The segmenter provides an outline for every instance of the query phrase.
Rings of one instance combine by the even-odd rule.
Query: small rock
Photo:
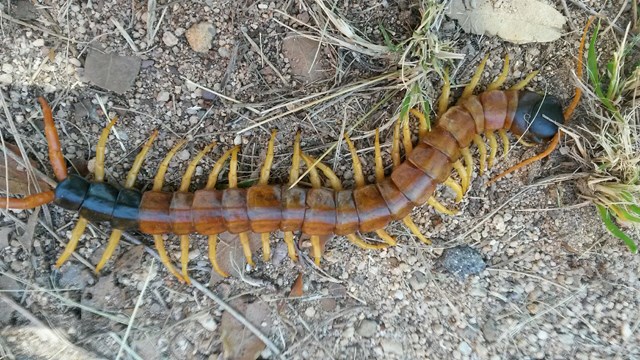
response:
[[[475,249],[466,245],[462,245],[445,250],[443,254],[442,264],[445,269],[461,280],[464,280],[467,276],[481,273],[486,267],[486,265],[479,252]]]
[[[8,85],[12,83],[13,82],[13,78],[11,74],[3,74],[1,75],[0,76],[0,84],[4,84]]]
[[[263,10],[264,10],[268,9],[268,5],[263,3],[261,3],[257,5],[258,9]]]
[[[149,60],[143,60],[141,64],[141,67],[146,69],[147,68],[152,67],[154,65],[155,61],[153,60],[147,59]]]
[[[156,100],[159,102],[166,102],[170,99],[170,95],[169,92],[163,91],[157,95],[157,96]]]
[[[427,282],[425,275],[421,272],[419,271],[415,271],[412,275],[412,276],[409,280],[409,284],[411,288],[415,291],[424,290],[422,289],[426,288]]]
[[[458,349],[462,355],[464,355],[468,356],[471,354],[472,350],[472,349],[468,343],[464,341],[462,341],[459,345]]]
[[[622,327],[621,330],[621,335],[624,340],[626,340],[630,338],[633,332],[630,327],[629,323],[625,322]]]
[[[308,307],[305,311],[305,315],[310,318],[313,318],[315,316],[316,312],[315,308],[313,307]]]
[[[11,73],[15,70],[14,69],[13,65],[6,63],[2,65],[2,71],[6,73]]]
[[[574,342],[574,335],[572,334],[561,334],[559,335],[558,336],[558,340],[562,343],[566,345],[575,345]]]
[[[221,47],[218,49],[218,53],[221,57],[225,58],[229,58],[231,55],[230,51],[225,47]]]
[[[495,342],[500,337],[500,333],[498,329],[498,325],[496,321],[494,319],[490,318],[482,325],[481,329],[484,337],[487,342]]]
[[[548,333],[543,330],[540,330],[537,334],[537,338],[544,341],[544,340],[548,339]]]
[[[76,67],[81,67],[82,65],[81,61],[75,58],[69,58],[69,63]]]
[[[163,41],[166,46],[172,47],[178,44],[179,40],[178,39],[172,32],[168,31],[165,31],[162,38]]]
[[[44,46],[45,42],[44,39],[40,38],[33,41],[32,44],[35,47],[40,47]]]
[[[203,328],[204,328],[208,331],[212,332],[216,330],[217,328],[217,324],[215,320],[210,314],[206,314],[206,315],[202,317],[197,320]]]
[[[192,26],[192,27],[188,29],[185,35],[189,44],[194,51],[199,52],[205,53],[210,50],[212,45],[213,39],[216,33],[216,30],[213,24],[206,22],[202,22]]]
[[[386,354],[394,354],[402,356],[404,354],[402,344],[394,340],[388,339],[382,339],[381,344],[383,349]]]
[[[357,333],[361,336],[366,338],[370,338],[374,336],[377,330],[377,324],[375,321],[369,320],[363,320],[357,330]]]
[[[177,153],[176,157],[180,160],[185,161],[187,161],[191,156],[188,150],[185,149]]]
[[[337,301],[335,299],[331,298],[326,298],[321,300],[320,301],[320,305],[323,310],[327,312],[330,312],[336,309],[337,303]]]

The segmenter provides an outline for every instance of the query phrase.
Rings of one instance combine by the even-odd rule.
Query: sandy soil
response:
[[[223,280],[210,269],[205,238],[192,237],[189,274],[211,292],[178,283],[144,248],[152,244],[152,238],[131,232],[105,270],[98,276],[91,271],[103,253],[110,227],[99,224],[88,229],[71,261],[58,270],[53,266],[78,216],[49,205],[38,212],[2,210],[0,217],[0,299],[7,304],[0,313],[0,358],[33,359],[56,358],[208,359],[229,358],[276,358],[275,353],[258,342],[210,295],[215,294],[255,324],[287,359],[405,359],[640,358],[638,258],[605,231],[593,207],[577,196],[575,181],[561,181],[579,167],[568,154],[573,144],[568,138],[551,157],[487,187],[490,177],[541,150],[516,145],[507,158],[482,176],[475,170],[471,188],[461,204],[446,203],[461,209],[457,216],[444,216],[427,207],[415,209],[412,216],[434,246],[424,245],[399,223],[388,229],[400,245],[380,251],[363,251],[338,236],[327,243],[321,270],[308,261],[309,241],[300,241],[302,261],[296,265],[288,260],[281,233],[272,234],[273,259],[265,262],[257,250],[255,269],[246,267],[233,237],[223,238],[223,264],[234,276]],[[136,188],[149,190],[158,165],[168,150],[183,136],[190,141],[171,164],[164,188],[175,191],[192,155],[214,139],[219,145],[197,166],[192,190],[202,186],[212,165],[232,144],[241,144],[240,181],[256,180],[271,128],[278,128],[272,181],[286,182],[295,130],[303,131],[302,149],[318,157],[339,139],[344,128],[349,127],[384,98],[381,89],[364,90],[279,119],[239,134],[261,117],[255,113],[308,95],[367,79],[394,68],[393,62],[367,57],[339,47],[292,39],[292,29],[315,23],[305,2],[193,1],[159,2],[153,17],[146,1],[49,1],[3,1],[0,6],[0,90],[12,118],[0,114],[3,142],[21,142],[36,168],[52,177],[36,97],[44,94],[52,104],[65,155],[77,172],[90,177],[94,164],[95,144],[106,121],[101,102],[111,116],[121,117],[109,139],[106,160],[107,180],[122,184],[137,151],[155,128],[161,132],[138,178]],[[565,34],[554,43],[514,45],[495,38],[462,33],[456,22],[445,18],[437,35],[465,55],[452,72],[455,97],[485,54],[491,54],[481,84],[488,84],[500,71],[505,53],[513,59],[509,85],[536,69],[540,71],[528,87],[553,93],[568,103],[573,93],[573,72],[580,33],[565,25]],[[383,45],[380,23],[398,40],[409,36],[419,20],[414,1],[362,1],[339,1],[335,7],[372,41]],[[130,89],[120,94],[93,85],[86,58],[93,52],[138,57],[141,67]],[[443,259],[449,249],[466,244],[477,250],[487,268],[463,279],[449,272]],[[352,133],[355,138],[387,123],[400,106],[402,93],[385,101]],[[620,2],[601,8],[597,1],[568,1],[571,28],[581,29],[590,9],[600,10],[611,20],[619,10]],[[216,28],[210,50],[196,53],[186,40],[187,29],[204,21]],[[353,186],[353,170],[345,147],[327,157],[346,186]],[[357,142],[369,181],[373,180],[373,138],[365,136]],[[304,296],[292,299],[289,294],[298,274],[304,274]],[[391,130],[382,131],[385,163],[390,166]],[[168,237],[167,246],[176,261],[181,251],[177,237]],[[586,124],[588,115],[580,108],[572,121]],[[437,95],[442,84],[434,75],[432,92]],[[450,200],[451,192],[441,189],[440,196]],[[113,67],[113,78],[127,69]],[[560,1],[549,3],[562,12]]]

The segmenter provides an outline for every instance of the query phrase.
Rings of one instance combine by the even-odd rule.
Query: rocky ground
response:
[[[262,261],[261,250],[254,254],[258,266],[248,269],[239,253],[237,238],[225,236],[220,247],[223,266],[234,275],[224,280],[210,269],[205,238],[192,237],[189,272],[200,287],[180,284],[148,251],[152,238],[131,232],[100,276],[92,271],[103,253],[110,227],[100,224],[89,227],[74,257],[58,270],[53,267],[78,217],[49,205],[38,212],[2,210],[0,217],[0,298],[5,305],[0,313],[0,358],[17,359],[63,358],[201,359],[275,357],[278,350],[286,359],[569,358],[640,358],[638,257],[607,233],[592,206],[579,197],[570,175],[579,167],[571,157],[572,139],[566,138],[552,156],[487,187],[490,177],[541,150],[518,145],[493,169],[481,175],[475,170],[471,190],[457,207],[460,214],[446,217],[427,207],[415,209],[412,218],[435,244],[424,245],[399,223],[388,229],[400,245],[380,251],[363,251],[339,236],[328,241],[321,269],[308,260],[309,241],[300,240],[301,262],[295,265],[287,257],[281,233],[272,234],[273,259]],[[2,142],[20,145],[32,160],[31,166],[52,178],[36,97],[43,94],[52,104],[65,156],[76,172],[90,177],[95,165],[95,144],[108,116],[121,116],[107,145],[107,180],[121,184],[141,145],[156,128],[161,132],[139,175],[136,188],[149,189],[163,155],[182,137],[190,141],[171,163],[164,188],[175,191],[191,157],[212,140],[219,144],[196,168],[192,190],[202,186],[213,163],[232,145],[241,144],[240,180],[246,185],[257,178],[271,128],[278,128],[272,181],[286,182],[295,131],[303,131],[302,149],[319,157],[352,126],[369,181],[373,180],[373,141],[369,131],[381,126],[385,164],[390,165],[391,130],[386,127],[402,101],[402,93],[384,99],[384,86],[363,89],[297,112],[297,99],[362,81],[394,69],[394,61],[364,56],[340,46],[319,43],[295,34],[317,24],[318,5],[308,1],[193,1],[3,1],[0,5],[0,94]],[[514,45],[494,37],[463,34],[458,23],[444,16],[437,35],[465,57],[451,70],[455,97],[485,54],[491,54],[481,84],[488,84],[500,71],[505,53],[513,59],[508,85],[534,70],[541,70],[528,87],[553,93],[568,103],[574,91],[573,75],[580,31],[590,11],[601,11],[606,19],[614,19],[621,5],[569,0],[567,14],[560,1],[548,2],[569,17],[563,36],[554,42]],[[416,1],[338,1],[335,9],[374,43],[385,44],[379,23],[397,40],[409,37],[419,21]],[[353,173],[348,151],[343,147],[326,158],[346,186],[353,186]],[[231,305],[272,341],[271,349],[255,338],[220,302]],[[4,176],[2,182],[32,190],[21,165],[14,165],[20,175]],[[176,261],[181,250],[177,237],[167,237],[167,247]],[[291,113],[250,129],[256,122],[286,111]],[[574,124],[584,124],[589,116],[579,107]],[[431,90],[436,96],[443,83],[434,75]],[[601,47],[606,50],[614,46],[612,30]],[[43,188],[51,178],[35,175]],[[363,122],[356,122],[373,108]],[[440,196],[451,197],[443,188]]]

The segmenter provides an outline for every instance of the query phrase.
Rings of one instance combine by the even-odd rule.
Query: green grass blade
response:
[[[382,24],[379,24],[379,28],[383,37],[385,45],[393,52],[397,52],[399,47],[395,44],[393,42],[390,35],[387,30],[386,30]]]
[[[638,217],[629,213],[624,207],[617,206],[613,206],[614,210],[614,212],[620,215],[624,220],[633,222],[638,223],[640,223],[640,217]]]
[[[609,211],[604,206],[600,205],[596,205],[598,209],[599,214],[605,225],[605,226],[610,233],[623,241],[632,253],[637,254],[637,246],[634,241],[621,230],[618,227],[612,220]]]
[[[587,63],[587,67],[589,78],[591,81],[595,91],[599,98],[604,98],[599,77],[598,67],[597,60],[596,47],[596,43],[600,26],[600,23],[598,23],[590,40],[590,45],[588,50]]]

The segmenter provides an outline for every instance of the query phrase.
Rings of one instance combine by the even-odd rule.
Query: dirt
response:
[[[271,234],[272,260],[263,261],[261,251],[255,251],[256,268],[245,266],[233,238],[224,238],[235,250],[226,252],[225,266],[233,267],[233,277],[224,280],[211,271],[205,237],[191,237],[190,276],[237,309],[260,309],[248,316],[288,359],[365,358],[405,359],[596,358],[640,358],[638,258],[605,231],[593,207],[578,197],[574,181],[540,181],[577,170],[578,165],[563,151],[487,187],[490,177],[541,150],[514,144],[514,149],[492,169],[480,176],[476,167],[470,191],[460,204],[445,202],[461,211],[455,216],[443,216],[427,206],[413,210],[412,219],[435,244],[427,247],[398,222],[388,228],[400,245],[380,251],[364,251],[338,236],[327,243],[321,269],[310,264],[308,239],[300,242],[302,261],[294,265],[287,257],[282,233]],[[304,40],[304,52],[290,43],[293,31],[316,25],[309,3],[300,1],[249,2],[207,1],[157,3],[153,37],[150,42],[148,2],[104,1],[78,2],[1,2],[0,11],[13,17],[0,19],[0,88],[16,129],[0,114],[3,141],[14,143],[19,139],[39,169],[52,177],[36,98],[42,94],[52,103],[65,157],[80,174],[89,176],[94,165],[95,144],[109,116],[121,117],[107,143],[106,172],[108,181],[122,184],[139,148],[156,128],[161,131],[137,179],[135,188],[149,190],[161,159],[181,137],[190,142],[170,165],[164,189],[175,191],[192,155],[214,140],[219,144],[197,165],[191,191],[202,187],[213,164],[231,145],[241,144],[239,178],[245,182],[257,179],[271,129],[278,128],[272,182],[286,183],[295,131],[303,131],[302,149],[318,157],[339,139],[343,128],[352,126],[384,97],[378,88],[279,118],[241,134],[272,106],[296,107],[286,102],[372,77],[395,67],[392,61],[359,55],[343,48]],[[99,276],[90,271],[101,257],[111,229],[102,223],[88,228],[76,252],[86,263],[74,257],[59,270],[53,267],[78,216],[47,205],[36,218],[28,211],[2,211],[0,218],[0,300],[13,299],[0,318],[0,357],[21,359],[68,358],[218,359],[230,354],[276,358],[273,351],[256,344],[214,299],[198,288],[181,284],[145,250],[154,240],[135,232],[119,246],[113,258]],[[489,84],[501,70],[504,54],[511,56],[510,86],[534,69],[540,71],[528,88],[555,94],[567,105],[574,91],[573,75],[580,32],[565,25],[563,36],[555,42],[514,45],[495,38],[464,34],[456,22],[444,17],[437,34],[465,56],[450,69],[455,98],[485,54],[491,54],[480,84]],[[385,44],[380,25],[396,40],[409,37],[419,20],[414,1],[337,2],[336,9],[374,43]],[[140,69],[131,89],[121,94],[95,86],[84,62],[91,51],[140,58]],[[438,265],[444,250],[466,244],[479,252],[487,268],[461,279]],[[374,111],[352,134],[356,138],[386,123],[398,109],[403,95],[396,95]],[[580,5],[602,11],[606,18],[614,19],[619,5],[569,1],[570,25],[580,30],[588,15]],[[327,159],[347,187],[353,187],[353,170],[344,145],[336,156],[332,151]],[[195,52],[185,37],[191,26],[205,22],[216,28],[209,51],[206,35]],[[373,138],[356,140],[369,182],[373,180]],[[303,273],[303,297],[288,297],[298,273]],[[181,250],[177,236],[165,240],[175,261]],[[580,107],[572,122],[583,123],[589,116]],[[435,73],[431,78],[434,93],[443,85]],[[385,164],[390,167],[390,145],[382,151]],[[392,132],[382,131],[383,143],[391,145]],[[132,39],[130,44],[116,27],[116,21]],[[565,151],[574,145],[568,137],[560,145]],[[444,199],[452,198],[449,189],[438,190]],[[615,46],[610,35],[603,48]],[[549,3],[562,12],[560,1]],[[229,336],[231,329],[245,335]]]

